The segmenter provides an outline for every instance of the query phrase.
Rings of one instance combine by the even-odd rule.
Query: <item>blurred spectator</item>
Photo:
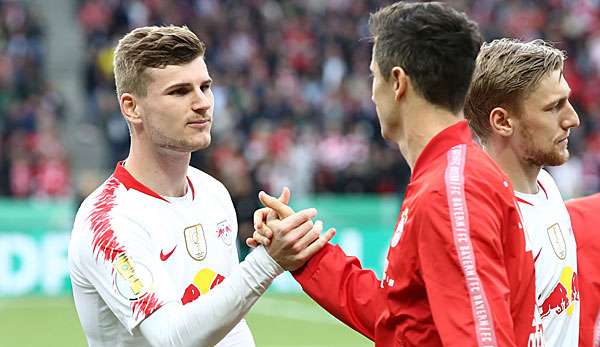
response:
[[[0,183],[0,195],[8,195],[19,198],[33,197],[40,198],[63,197],[70,195],[70,179],[69,168],[65,149],[59,133],[59,122],[62,115],[62,101],[43,78],[43,52],[41,46],[41,31],[35,19],[28,10],[26,3],[19,1],[0,1],[0,116],[0,171],[2,179]]]
[[[189,25],[208,45],[206,59],[214,79],[215,107],[214,142],[207,151],[193,155],[194,164],[220,178],[243,204],[255,201],[256,189],[264,189],[277,193],[284,184],[290,186],[295,194],[318,192],[402,192],[411,175],[396,147],[382,140],[374,108],[370,100],[369,62],[370,52],[367,27],[368,13],[390,1],[362,1],[248,0],[244,1],[188,0],[169,1],[153,0],[82,0],[79,17],[89,42],[88,83],[92,121],[101,126],[112,145],[110,163],[122,159],[128,145],[128,135],[119,115],[118,104],[109,100],[114,94],[109,64],[113,46],[120,35],[134,26],[154,24]],[[600,136],[598,132],[600,113],[600,2],[580,0],[568,1],[509,1],[489,0],[477,1],[457,0],[450,3],[466,11],[477,20],[488,39],[507,36],[524,39],[543,38],[556,43],[570,55],[564,71],[573,88],[572,100],[582,119],[582,127],[575,131],[571,143],[575,159],[571,165],[556,173],[568,196],[600,190]],[[577,184],[565,169],[579,170],[584,179]]]

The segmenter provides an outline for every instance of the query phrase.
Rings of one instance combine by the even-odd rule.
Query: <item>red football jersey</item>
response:
[[[374,341],[376,346],[520,346],[535,345],[542,340],[541,321],[535,307],[535,277],[533,260],[514,200],[513,189],[506,176],[489,156],[474,142],[466,121],[462,121],[438,133],[427,145],[416,162],[389,248],[383,279],[379,281],[372,271],[362,269],[356,258],[346,256],[339,247],[328,245],[294,275],[305,291],[322,306],[345,323]]]
[[[600,347],[600,261],[598,257],[600,253],[600,202],[600,192],[587,197],[568,201],[566,205],[571,217],[571,221],[577,244],[577,251],[579,278],[579,284],[581,303],[579,345],[585,347]]]

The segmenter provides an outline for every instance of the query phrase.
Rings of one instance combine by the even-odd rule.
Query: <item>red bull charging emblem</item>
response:
[[[571,315],[574,308],[574,302],[579,301],[579,292],[577,274],[569,267],[565,267],[562,271],[560,279],[549,295],[545,299],[540,308],[542,319],[550,315],[554,312],[556,315],[560,315],[564,311],[566,311],[568,315]]]
[[[195,276],[192,283],[186,289],[181,299],[182,303],[184,305],[197,299],[199,296],[207,294],[209,291],[222,282],[225,278],[224,276],[219,274],[208,268],[204,268],[199,271]]]

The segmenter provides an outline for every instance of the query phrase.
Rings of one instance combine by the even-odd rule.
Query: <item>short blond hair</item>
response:
[[[550,43],[540,40],[525,42],[514,39],[502,38],[483,45],[477,58],[475,70],[465,104],[465,114],[471,128],[480,138],[484,143],[491,134],[491,127],[489,123],[489,116],[492,110],[497,107],[502,107],[516,112],[520,112],[523,100],[538,87],[540,82],[544,76],[558,69],[562,70],[566,57],[564,52],[553,47]]]
[[[205,54],[205,44],[191,31],[185,26],[171,26],[148,26],[135,29],[128,33],[119,41],[114,54],[113,68],[117,95],[119,99],[124,92],[144,97],[147,93],[148,75],[144,72],[148,68],[163,68],[168,65],[184,65]]]

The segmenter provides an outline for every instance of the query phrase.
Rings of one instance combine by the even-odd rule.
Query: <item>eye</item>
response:
[[[563,99],[561,100],[554,106],[554,110],[557,111],[561,110],[565,105],[567,101],[565,100],[567,99]]]
[[[171,95],[182,96],[188,93],[188,90],[185,88],[178,88],[173,90],[168,94]]]
[[[209,90],[211,86],[211,84],[205,84],[200,87],[202,92],[205,92]]]

